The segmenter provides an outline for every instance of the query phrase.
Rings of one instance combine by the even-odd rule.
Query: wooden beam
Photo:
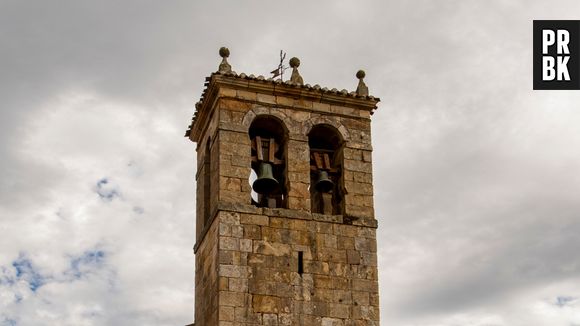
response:
[[[330,169],[331,168],[330,161],[328,153],[324,153],[323,155],[324,159],[324,164],[326,169]]]
[[[256,136],[255,138],[256,146],[257,158],[259,161],[263,161],[263,156],[262,141],[260,136]]]
[[[274,138],[270,138],[269,147],[269,153],[268,161],[274,163],[275,159],[274,155],[275,153],[276,144],[274,140]]]
[[[321,158],[319,153],[315,152],[312,154],[314,155],[315,163],[318,169],[322,169],[323,167],[322,159]]]

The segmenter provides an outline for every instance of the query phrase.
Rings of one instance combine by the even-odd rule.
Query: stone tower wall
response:
[[[213,75],[208,87],[205,113],[198,118],[198,201],[204,198],[204,189],[210,189],[210,217],[204,222],[199,219],[205,209],[198,204],[196,256],[196,325],[379,325],[376,238],[377,223],[374,216],[370,127],[370,109],[355,100],[340,102],[338,95],[324,98],[314,91],[310,93],[291,87],[218,75]],[[251,164],[249,126],[255,118],[264,115],[272,116],[281,121],[286,130],[287,208],[261,208],[251,204],[250,168]],[[324,215],[311,212],[310,175],[310,151],[307,136],[312,127],[321,124],[330,125],[338,131],[344,142],[341,181],[345,190],[343,215]],[[207,188],[203,181],[206,142],[211,138],[211,187]],[[302,273],[299,273],[299,254],[303,261]]]

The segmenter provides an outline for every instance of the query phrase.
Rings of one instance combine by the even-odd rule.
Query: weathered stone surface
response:
[[[361,259],[360,256],[359,252],[355,250],[347,250],[347,260],[348,264],[360,264]]]
[[[241,217],[241,223],[243,224],[258,225],[266,226],[269,224],[269,220],[268,216],[262,215],[258,215],[242,214]]]
[[[234,307],[230,306],[221,305],[219,308],[219,320],[222,321],[234,321],[235,319],[235,311]]]
[[[330,112],[330,106],[329,104],[317,102],[313,102],[312,105],[313,110],[325,112]]]
[[[245,266],[233,265],[229,265],[221,264],[219,267],[219,276],[222,276],[232,278],[248,277],[249,274],[250,276],[250,271],[249,267]]]
[[[279,243],[272,243],[268,241],[263,241],[255,240],[254,243],[254,247],[253,252],[265,255],[281,256],[290,255],[291,251],[291,246],[287,244]]]
[[[225,291],[220,291],[219,294],[219,300],[220,306],[224,306],[241,307],[245,305],[244,293]]]
[[[253,307],[253,311],[257,312],[270,313],[276,313],[279,311],[278,307],[279,303],[279,299],[278,297],[263,295],[253,295],[253,302],[252,300]]]
[[[223,99],[223,98],[219,100],[219,108],[222,109],[233,111],[240,111],[244,112],[248,111],[251,107],[251,103],[239,101],[234,99]]]
[[[241,190],[241,186],[242,180],[238,178],[224,177],[220,177],[220,189],[227,190],[227,191],[240,192]]]
[[[240,239],[240,250],[244,252],[252,252],[252,240],[250,239]]]
[[[237,98],[245,100],[254,101],[258,100],[257,99],[257,93],[243,90],[237,90]]]
[[[196,248],[196,325],[298,325],[333,326],[378,325],[378,281],[376,232],[377,222],[374,218],[370,116],[371,109],[362,98],[339,97],[339,91],[320,94],[317,90],[263,82],[250,79],[239,79],[230,88],[220,84],[211,112],[205,112],[203,130],[195,130],[197,139],[201,140],[198,148],[197,195],[196,226],[199,230]],[[249,128],[255,118],[262,115],[270,115],[281,121],[285,132],[284,163],[285,168],[284,207],[271,208],[257,207],[251,204],[250,166],[252,161]],[[337,213],[330,194],[326,195],[332,209],[311,211],[316,204],[311,193],[311,177],[309,131],[321,124],[332,126],[343,142],[337,156],[342,169],[336,179],[344,193]],[[211,158],[211,165],[202,164],[206,155]],[[203,220],[208,208],[212,211],[211,218]],[[210,144],[210,154],[206,153],[206,143]]]
[[[257,96],[257,102],[271,104],[276,104],[276,97],[272,95],[258,93]]]
[[[230,278],[229,281],[229,291],[243,293],[247,292],[248,288],[248,280],[245,278]]]

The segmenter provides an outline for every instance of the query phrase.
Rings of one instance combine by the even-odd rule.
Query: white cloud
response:
[[[379,249],[382,324],[423,326],[450,325],[580,325],[577,247],[580,176],[579,92],[539,92],[531,90],[531,24],[533,19],[573,19],[580,8],[577,1],[484,1],[416,1],[295,3],[283,5],[251,1],[244,4],[177,1],[170,3],[63,1],[60,5],[6,1],[0,5],[0,57],[4,65],[0,81],[0,167],[4,173],[0,183],[0,325],[58,324],[63,325],[170,325],[191,323],[193,307],[193,274],[195,145],[182,137],[206,76],[220,64],[216,49],[225,44],[231,49],[230,63],[235,71],[265,75],[276,66],[280,48],[301,59],[301,73],[307,83],[352,90],[356,87],[355,71],[365,68],[370,92],[383,98],[373,119],[376,209],[379,220]],[[32,292],[29,275],[18,278],[14,262],[24,258],[45,283]],[[83,277],[73,278],[73,260],[102,251],[102,259],[90,258],[78,268]]]

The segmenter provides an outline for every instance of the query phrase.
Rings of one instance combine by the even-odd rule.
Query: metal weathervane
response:
[[[277,68],[274,70],[270,72],[274,76],[271,78],[275,78],[279,76],[283,81],[283,74],[286,69],[288,69],[288,67],[286,66],[284,66],[283,62],[286,56],[286,53],[281,50],[280,51],[280,62]]]

